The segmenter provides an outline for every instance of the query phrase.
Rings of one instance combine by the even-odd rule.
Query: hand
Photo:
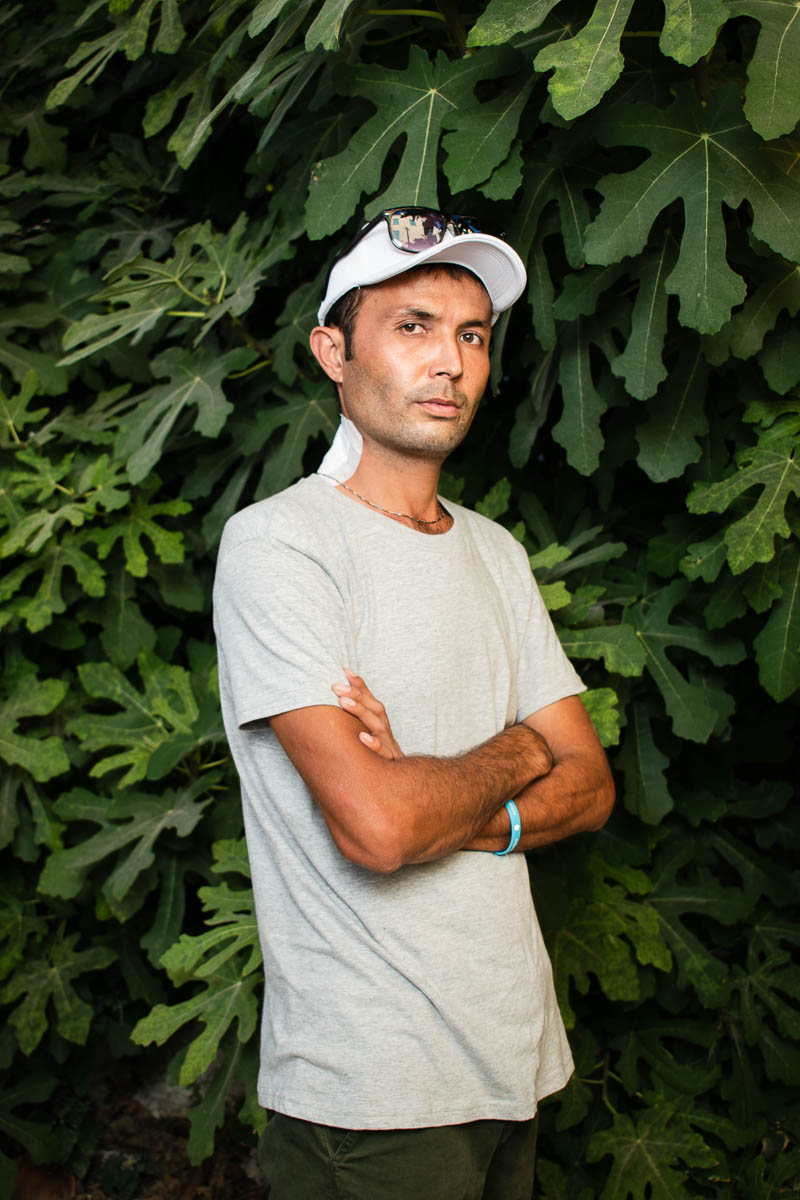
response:
[[[404,757],[403,753],[395,739],[383,704],[374,697],[361,677],[344,668],[348,680],[347,684],[336,683],[331,687],[345,711],[357,717],[366,728],[359,733],[359,739],[365,746],[384,759],[395,760]]]

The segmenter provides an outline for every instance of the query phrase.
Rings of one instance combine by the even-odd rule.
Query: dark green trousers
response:
[[[272,1114],[259,1146],[259,1162],[270,1185],[269,1200],[531,1200],[536,1146],[536,1120],[517,1122],[482,1120],[458,1125],[405,1130],[356,1131],[316,1124],[280,1114]]]

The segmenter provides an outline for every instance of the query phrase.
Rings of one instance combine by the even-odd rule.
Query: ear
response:
[[[310,348],[322,368],[332,381],[338,384],[342,382],[345,357],[343,332],[337,326],[317,326],[310,332]]]

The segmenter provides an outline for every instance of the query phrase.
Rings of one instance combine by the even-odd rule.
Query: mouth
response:
[[[442,397],[436,397],[416,402],[417,406],[433,416],[441,418],[453,418],[458,416],[461,410],[461,405],[455,400]]]

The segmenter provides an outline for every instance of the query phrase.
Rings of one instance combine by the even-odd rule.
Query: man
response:
[[[441,463],[465,436],[487,384],[491,323],[525,288],[524,265],[511,247],[467,221],[414,207],[383,212],[334,265],[311,341],[313,353],[338,390],[344,423],[318,473],[236,515],[224,530],[215,591],[221,694],[229,739],[239,773],[266,976],[259,1099],[272,1113],[261,1147],[272,1200],[530,1200],[537,1102],[566,1083],[572,1066],[521,852],[602,825],[614,799],[606,760],[578,694],[584,688],[558,644],[520,543],[495,523],[436,496]]]

